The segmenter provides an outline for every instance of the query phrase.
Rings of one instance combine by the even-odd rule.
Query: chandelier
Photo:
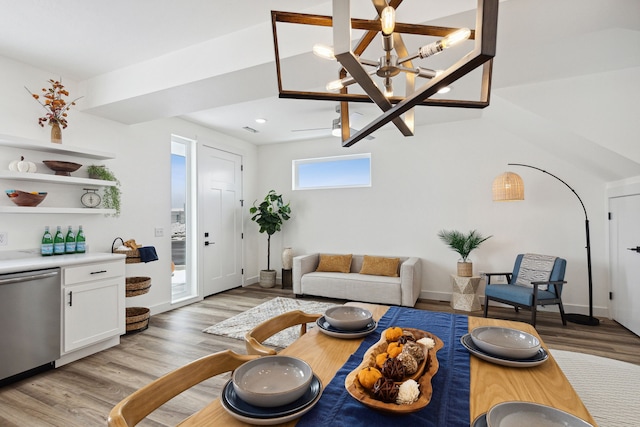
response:
[[[327,100],[340,102],[340,122],[347,125],[341,127],[343,146],[351,146],[391,121],[404,136],[412,136],[414,129],[413,107],[419,105],[472,108],[484,108],[489,105],[492,63],[495,54],[498,0],[477,0],[476,29],[440,27],[396,22],[395,13],[403,0],[371,0],[377,13],[376,19],[366,20],[350,18],[350,0],[333,0],[333,16],[326,16],[272,11],[272,20],[279,98]],[[284,88],[282,82],[282,62],[279,53],[277,23],[283,23],[330,27],[333,31],[333,47],[317,44],[312,49],[317,56],[338,61],[341,67],[338,78],[327,83],[326,92],[291,90]],[[482,71],[480,100],[464,100],[434,99],[429,97],[482,65]],[[420,66],[414,66],[413,61],[431,57],[468,39],[475,40],[475,48],[446,69],[436,70]],[[352,135],[349,125],[349,102],[374,102],[381,110],[383,114]],[[436,37],[440,39],[423,45],[414,52],[409,52],[403,39],[402,34]],[[364,58],[364,51],[379,33],[381,35],[383,54],[376,59]],[[404,75],[405,94],[401,97],[394,93],[394,78],[399,78]],[[352,49],[351,29],[364,30],[364,35]],[[357,84],[364,93],[349,93],[348,88]],[[426,83],[416,89],[416,78],[427,79]],[[383,80],[380,86],[373,80],[373,75]]]

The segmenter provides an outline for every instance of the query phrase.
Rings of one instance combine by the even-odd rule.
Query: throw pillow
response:
[[[400,263],[400,258],[389,258],[370,256],[364,255],[363,263],[360,274],[374,275],[394,277],[398,277],[398,267]]]
[[[320,254],[320,259],[319,264],[316,271],[321,272],[334,272],[349,273],[352,259],[352,254],[344,255],[330,255]]]

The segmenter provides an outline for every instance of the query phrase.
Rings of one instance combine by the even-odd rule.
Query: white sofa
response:
[[[349,273],[329,272],[316,272],[321,254],[316,253],[307,255],[297,256],[293,258],[293,291],[296,296],[309,295],[364,302],[398,305],[413,307],[418,299],[421,289],[421,266],[420,259],[416,257],[398,257],[400,261],[398,277],[394,277],[359,274],[364,260],[364,255],[353,255]]]

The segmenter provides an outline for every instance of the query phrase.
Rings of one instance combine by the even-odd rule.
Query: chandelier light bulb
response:
[[[327,83],[326,88],[327,91],[337,91],[343,88],[344,86],[342,82],[342,80],[334,80]]]
[[[336,59],[335,57],[333,47],[322,44],[315,44],[312,49],[312,50],[315,55],[324,59],[334,60]]]
[[[380,18],[383,35],[389,35],[393,33],[395,25],[395,9],[390,6],[386,6],[381,13]]]
[[[392,82],[390,78],[386,78],[384,84],[384,96],[388,98],[393,96],[393,89]]]
[[[469,28],[462,28],[444,37],[440,42],[445,49],[453,46],[463,41],[467,40],[470,36],[471,32]]]
[[[340,120],[338,117],[337,119],[333,119],[332,126],[332,130],[331,132],[332,136],[336,137],[340,137],[341,135],[341,129]]]

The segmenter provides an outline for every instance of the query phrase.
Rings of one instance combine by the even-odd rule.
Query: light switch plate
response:
[[[3,231],[1,232],[0,233],[0,246],[6,246],[8,243],[8,232],[4,231]]]
[[[162,237],[164,236],[164,232],[163,228],[158,227],[154,229],[155,233],[155,237]]]

